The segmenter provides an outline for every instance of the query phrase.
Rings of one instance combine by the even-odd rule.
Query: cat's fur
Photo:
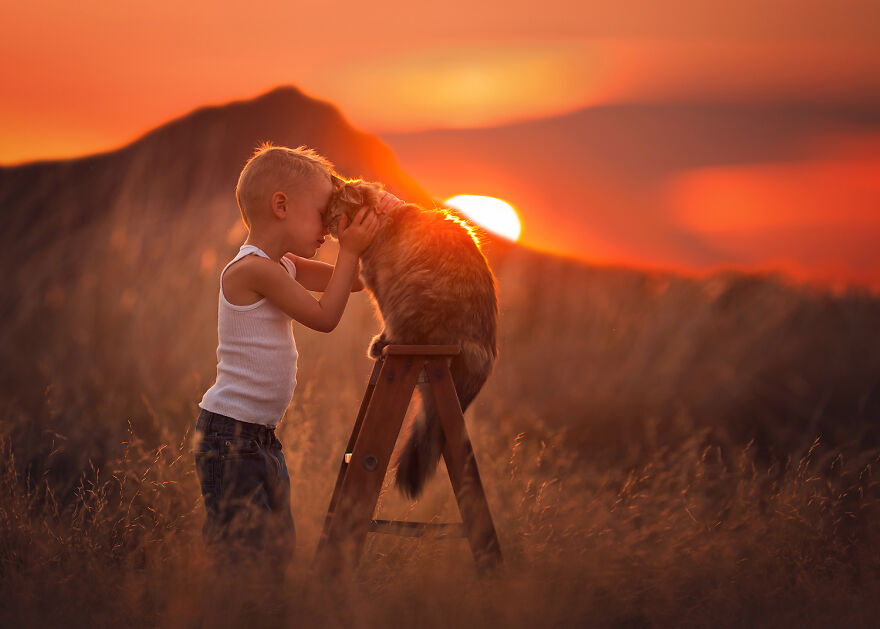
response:
[[[497,354],[496,336],[498,313],[495,279],[469,228],[442,209],[424,209],[414,204],[404,204],[379,217],[381,224],[375,239],[361,257],[361,276],[380,312],[385,328],[373,340],[367,353],[378,359],[384,346],[392,344],[460,345],[461,353],[451,361],[451,372],[463,412],[470,405],[492,371]],[[430,390],[421,385],[422,411],[415,420],[397,464],[396,485],[406,495],[413,498],[420,494],[427,479],[437,467],[445,441]],[[383,185],[358,180],[347,181],[334,177],[335,191],[324,213],[324,228],[335,238],[340,217],[344,214],[351,220],[362,205],[376,208]]]

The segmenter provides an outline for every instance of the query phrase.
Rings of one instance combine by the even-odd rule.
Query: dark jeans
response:
[[[202,409],[197,420],[194,452],[196,469],[204,499],[206,517],[202,531],[204,540],[215,561],[236,567],[252,562],[258,573],[273,579],[283,579],[284,570],[293,557],[295,546],[295,529],[290,506],[290,482],[281,443],[274,434],[274,428],[238,420]]]

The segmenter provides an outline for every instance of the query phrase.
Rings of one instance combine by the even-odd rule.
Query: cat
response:
[[[495,278],[473,235],[471,227],[442,208],[425,209],[413,203],[402,203],[380,216],[381,225],[375,239],[362,255],[360,275],[379,312],[384,329],[373,338],[367,353],[376,360],[387,344],[458,345],[461,353],[452,359],[450,368],[462,411],[466,410],[491,374],[497,357],[497,333],[498,311]],[[437,467],[444,444],[444,437],[431,392],[420,384],[422,406],[396,464],[396,487],[410,499],[420,496],[427,480]],[[333,177],[334,191],[323,213],[325,232],[336,238],[339,221],[345,214],[350,221],[363,205],[376,209],[384,193],[382,184]]]

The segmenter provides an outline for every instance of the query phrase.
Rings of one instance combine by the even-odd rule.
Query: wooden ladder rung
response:
[[[461,353],[459,345],[388,345],[383,348],[382,352],[382,356],[395,355],[432,356],[455,356]]]
[[[462,538],[467,536],[462,523],[432,523],[390,520],[371,520],[369,531],[374,533],[387,534],[409,537],[418,537],[429,535],[439,538]]]

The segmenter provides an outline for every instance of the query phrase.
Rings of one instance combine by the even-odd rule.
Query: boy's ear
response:
[[[278,191],[273,194],[271,200],[271,208],[274,214],[279,214],[287,204],[288,200],[287,196],[282,192]]]

